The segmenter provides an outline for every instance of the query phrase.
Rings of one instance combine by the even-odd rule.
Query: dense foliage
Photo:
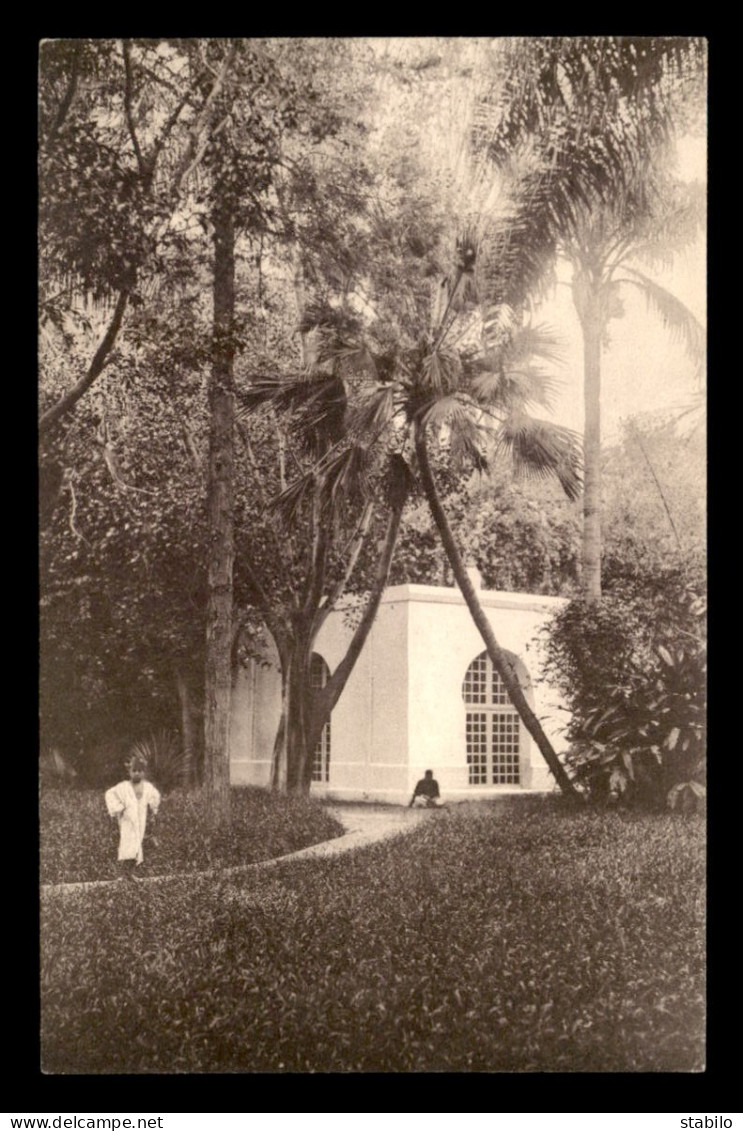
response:
[[[571,714],[567,735],[571,744],[565,760],[591,799],[657,806],[693,805],[705,796],[706,736],[706,645],[704,629],[705,601],[687,571],[668,569],[664,572],[619,578],[598,605],[577,598],[554,616],[548,635],[546,676],[560,689]]]
[[[446,490],[444,501],[458,542],[467,559],[478,566],[486,589],[563,595],[571,593],[576,586],[580,547],[579,517],[576,505],[565,498],[554,484],[514,481],[509,469],[496,468],[486,477],[478,476]],[[392,583],[453,585],[453,578],[432,520],[421,504],[411,506],[404,517],[392,570]]]
[[[43,895],[42,1058],[45,1071],[52,1073],[482,1071],[699,1071],[703,1066],[704,829],[696,816],[575,813],[527,801],[510,807],[480,805],[441,811],[407,836],[343,857],[291,863],[250,876],[131,885]]]
[[[173,341],[162,325],[173,311],[164,303],[160,319],[134,316],[131,337],[90,398],[78,405],[73,424],[47,439],[41,453],[41,528],[40,532],[41,616],[41,702],[42,742],[58,744],[82,771],[92,771],[96,745],[105,740],[134,741],[150,728],[180,724],[177,679],[185,681],[196,698],[203,679],[205,513],[201,467],[204,403],[196,351],[190,361],[174,356]],[[55,353],[56,364],[64,364],[65,351]],[[192,325],[191,340],[195,342],[198,328]]]
[[[157,819],[150,820],[144,843],[144,864],[137,870],[145,876],[198,871],[218,862],[224,865],[241,865],[276,857],[342,834],[342,826],[317,803],[305,798],[275,796],[265,791],[246,787],[232,789],[232,827],[229,836],[210,850],[204,808],[198,795],[177,789],[164,796]],[[107,815],[102,792],[96,790],[43,790],[40,803],[42,883],[64,883],[115,878],[119,826]]]
[[[698,585],[703,577],[706,557],[707,449],[704,421],[704,405],[701,394],[687,405],[666,413],[641,415],[626,421],[617,442],[604,448],[602,474],[603,574],[608,590],[636,584],[659,593],[670,567],[684,569]],[[655,607],[662,613],[663,605],[659,598]]]

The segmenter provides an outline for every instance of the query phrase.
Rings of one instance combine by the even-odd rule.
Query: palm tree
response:
[[[267,408],[273,421],[280,423],[281,447],[289,448],[298,473],[277,497],[267,498],[256,467],[255,485],[263,500],[263,514],[257,520],[267,524],[269,556],[260,557],[254,522],[251,543],[242,546],[238,565],[248,576],[250,597],[277,649],[282,680],[281,713],[273,750],[272,785],[275,790],[306,792],[310,784],[313,755],[323,729],[348,680],[369,633],[386,586],[403,510],[412,485],[409,469],[393,445],[378,446],[380,427],[367,429],[353,412],[353,382],[344,381],[337,372],[318,371],[281,378],[259,377],[239,393],[239,419],[245,421]],[[312,686],[311,661],[318,632],[346,592],[363,552],[374,544],[380,518],[384,524],[369,587],[362,604],[360,618],[343,657],[322,687]]]
[[[488,273],[493,324],[502,309],[518,309],[539,290],[558,253],[567,254],[574,264],[573,294],[583,330],[585,408],[583,589],[588,600],[599,600],[601,571],[600,432],[601,343],[620,281],[640,288],[672,328],[680,332],[693,353],[700,350],[701,330],[687,309],[630,262],[634,254],[658,248],[664,237],[690,233],[689,221],[696,212],[687,202],[676,208],[662,174],[662,156],[677,117],[684,114],[703,85],[706,60],[705,44],[696,37],[577,37],[510,41],[505,50],[505,73],[488,97],[481,99],[473,137],[475,149],[483,161],[492,161],[512,178],[512,205],[492,244]]]
[[[528,702],[513,664],[500,646],[477,595],[452,532],[437,489],[428,451],[428,429],[445,425],[450,431],[450,444],[481,471],[487,467],[489,447],[492,453],[510,449],[517,468],[546,476],[556,476],[569,498],[576,498],[579,490],[578,455],[571,432],[526,415],[525,402],[542,399],[542,391],[523,381],[529,370],[509,371],[508,360],[523,353],[516,333],[499,355],[476,359],[479,363],[469,371],[444,351],[447,331],[446,314],[428,352],[402,385],[405,390],[405,411],[412,427],[415,454],[423,490],[455,579],[492,662],[506,686],[511,701],[545,759],[563,793],[576,799],[579,795]],[[475,268],[476,248],[463,240],[460,262],[449,304],[463,278]],[[549,351],[551,345],[532,331],[525,334],[531,352],[540,344]]]
[[[378,378],[349,414],[350,426],[379,435],[386,420],[401,458],[409,460],[408,442],[415,454],[420,480],[455,575],[491,656],[527,726],[564,791],[574,792],[550,744],[530,710],[470,587],[437,494],[428,456],[428,429],[446,427],[452,452],[484,469],[490,454],[508,449],[522,462],[544,474],[557,474],[569,496],[577,490],[577,455],[572,435],[526,416],[527,381],[511,381],[507,358],[523,329],[523,310],[555,256],[568,224],[576,224],[599,203],[613,203],[620,188],[635,202],[641,200],[643,181],[635,175],[639,156],[668,131],[670,101],[667,88],[685,63],[705,53],[699,41],[672,39],[637,40],[576,38],[567,40],[515,42],[499,95],[482,101],[484,121],[475,121],[474,143],[485,161],[510,162],[516,187],[510,212],[496,228],[485,215],[478,218],[478,235],[462,238],[456,270],[438,289],[431,322],[413,317],[412,344],[397,343],[376,359]],[[479,360],[450,347],[453,327],[473,300],[479,305],[483,344]],[[401,311],[404,297],[394,292],[387,297]],[[314,395],[305,374],[304,395]],[[363,350],[368,361],[374,353],[367,344]],[[347,363],[354,352],[344,346]]]
[[[663,248],[667,253],[693,239],[702,217],[701,196],[676,186],[676,196],[683,192],[683,198],[676,202],[669,191],[657,193],[653,215],[648,207],[642,216],[632,217],[622,208],[599,207],[590,215],[582,215],[566,234],[563,250],[573,265],[572,297],[579,319],[583,338],[585,423],[584,434],[584,515],[582,587],[586,601],[595,602],[601,599],[601,355],[610,318],[621,316],[620,291],[628,286],[639,290],[670,331],[680,337],[690,355],[697,363],[701,362],[704,346],[703,329],[693,313],[669,291],[656,282],[636,265],[644,258],[652,258]]]
[[[289,488],[284,498],[295,501],[307,492],[327,491],[342,465],[346,470],[349,488],[353,478],[350,451],[365,452],[357,461],[359,471],[367,466],[373,447],[381,445],[412,478],[417,467],[419,480],[453,572],[491,660],[503,680],[516,709],[565,795],[579,796],[527,701],[515,670],[497,640],[472,585],[441,503],[429,457],[429,431],[444,432],[451,460],[485,470],[490,460],[509,453],[517,467],[544,476],[556,476],[570,498],[577,497],[580,482],[577,438],[569,431],[528,416],[528,404],[544,400],[548,382],[526,360],[530,353],[552,354],[555,346],[544,333],[531,327],[512,333],[496,352],[473,342],[479,325],[474,280],[478,246],[468,231],[458,243],[456,268],[442,287],[435,285],[431,329],[416,341],[376,357],[368,339],[354,347],[328,347],[328,354],[347,364],[355,375],[355,397],[345,402],[344,426],[348,452],[328,458],[327,446],[312,471]],[[327,376],[305,378],[286,383],[260,381],[246,396],[246,404],[316,405]],[[366,638],[358,633],[351,650],[314,703],[309,738],[317,737]],[[377,579],[385,579],[394,546],[400,511],[410,486],[397,491],[384,550]],[[327,405],[306,415],[305,434],[333,417]],[[382,589],[376,589],[363,620],[363,634],[369,631]],[[459,350],[450,344],[455,326],[465,343]],[[306,759],[311,749],[308,742],[299,760]]]

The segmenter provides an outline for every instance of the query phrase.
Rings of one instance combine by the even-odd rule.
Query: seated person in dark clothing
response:
[[[433,777],[432,770],[426,770],[424,778],[417,782],[409,807],[416,805],[421,805],[427,807],[441,807],[443,804],[440,797],[440,792],[438,783]]]

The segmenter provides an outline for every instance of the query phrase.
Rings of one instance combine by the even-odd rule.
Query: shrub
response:
[[[706,650],[703,634],[704,602],[692,587],[679,585],[677,576],[665,592],[662,612],[658,614],[658,599],[663,590],[657,583],[653,590],[612,591],[598,605],[575,600],[553,618],[548,644],[547,675],[561,688],[573,717],[567,732],[571,744],[565,759],[575,778],[593,800],[690,807],[704,799]]]
[[[187,784],[189,772],[189,759],[178,734],[174,731],[162,730],[151,734],[149,738],[140,739],[132,745],[130,754],[143,758],[149,769],[150,776],[161,792],[166,793],[176,788]]]

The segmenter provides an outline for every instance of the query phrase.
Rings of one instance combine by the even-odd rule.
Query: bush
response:
[[[695,590],[674,576],[665,589],[656,582],[652,590],[640,587],[610,591],[598,605],[575,600],[553,618],[547,647],[548,657],[545,673],[562,691],[572,716],[567,735],[571,744],[565,760],[574,777],[592,799],[650,805],[693,806],[704,798],[706,735],[705,719],[706,647],[703,633],[704,603]]]
[[[201,794],[176,790],[164,798],[155,824],[149,822],[144,844],[144,875],[199,871],[217,863],[237,865],[273,858],[343,834],[343,828],[319,803],[307,798],[277,796],[261,789],[244,787],[232,789],[232,826],[230,834],[217,847],[216,856],[212,856]],[[102,793],[90,791],[43,791],[40,806],[40,860],[42,884],[107,879],[115,877],[119,828],[107,814]]]
[[[178,787],[187,785],[190,770],[188,754],[184,749],[179,735],[175,731],[163,730],[152,733],[148,738],[141,739],[133,744],[130,753],[143,759],[148,766],[150,775],[154,783],[162,793],[170,792]]]
[[[316,1072],[699,1072],[704,1059],[704,831],[702,819],[671,814],[578,811],[528,798],[508,806],[476,804],[439,811],[407,835],[335,858],[291,861],[259,873],[46,893],[42,927],[42,1056],[47,1073]]]

